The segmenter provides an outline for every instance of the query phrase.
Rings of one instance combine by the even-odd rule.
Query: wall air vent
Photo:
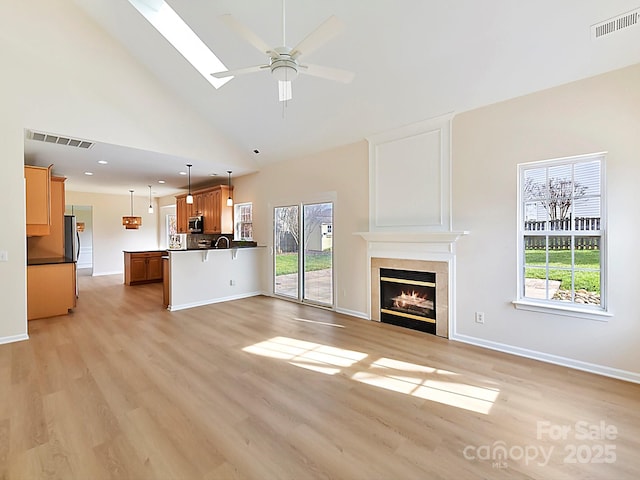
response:
[[[593,40],[601,38],[615,33],[621,30],[636,26],[637,27],[640,23],[640,8],[623,14],[591,26],[591,36]]]
[[[86,149],[91,148],[94,144],[93,142],[85,140],[62,136],[46,133],[33,131],[29,130],[27,133],[27,138],[32,140],[45,142],[46,143],[51,143]]]

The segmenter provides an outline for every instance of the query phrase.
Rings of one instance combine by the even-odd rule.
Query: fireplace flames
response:
[[[426,310],[433,310],[434,302],[423,296],[419,292],[413,291],[410,293],[403,291],[400,295],[392,298],[394,307],[402,310],[417,311],[426,314]]]

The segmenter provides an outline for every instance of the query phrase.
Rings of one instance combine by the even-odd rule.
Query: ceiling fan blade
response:
[[[343,27],[343,23],[335,16],[331,16],[324,22],[302,40],[291,52],[291,56],[295,59],[301,55],[307,55],[316,50],[340,32]]]
[[[298,73],[318,77],[345,83],[350,83],[353,79],[356,73],[340,69],[311,64],[307,64],[305,65],[299,65],[298,69]]]
[[[216,78],[223,78],[240,75],[247,74],[269,69],[269,65],[257,65],[238,69],[219,72],[211,73],[212,76]]]
[[[265,54],[270,54],[272,48],[252,31],[243,24],[239,22],[229,14],[227,14],[220,17],[224,23],[242,37],[250,44],[252,45],[261,52]]]

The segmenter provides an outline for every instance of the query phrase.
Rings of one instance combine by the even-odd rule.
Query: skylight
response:
[[[229,70],[164,0],[128,0],[158,31],[163,36],[187,59],[202,76],[217,89],[234,77],[219,78],[212,77],[211,73]]]

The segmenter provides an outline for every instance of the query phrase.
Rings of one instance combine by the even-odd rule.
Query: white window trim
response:
[[[608,263],[607,230],[606,159],[606,151],[527,163],[518,164],[517,169],[518,176],[517,181],[517,281],[516,299],[512,303],[516,309],[606,322],[613,316],[608,307]],[[524,224],[522,203],[522,183],[524,170],[539,167],[548,167],[570,163],[578,163],[590,160],[600,159],[601,163],[601,184],[600,188],[601,210],[600,236],[601,242],[600,248],[601,252],[601,306],[594,306],[573,304],[565,304],[550,300],[534,299],[524,296],[524,267],[523,244],[525,232],[522,228]]]
[[[241,206],[251,205],[251,221],[252,227],[254,223],[253,218],[253,209],[252,202],[244,202],[242,203],[238,203],[234,204],[234,240],[242,240],[253,241],[253,236],[249,239],[244,238],[244,239],[237,236],[238,230],[238,226],[241,222],[236,216],[236,212],[240,213],[239,212]]]

